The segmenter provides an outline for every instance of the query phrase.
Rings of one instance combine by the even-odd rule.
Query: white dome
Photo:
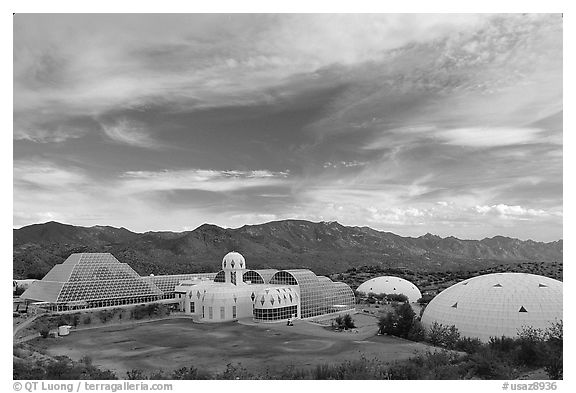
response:
[[[225,255],[222,262],[222,269],[228,270],[231,269],[246,269],[245,259],[240,253],[233,251]]]
[[[545,329],[550,326],[551,322],[562,319],[563,283],[557,280],[537,275],[523,273],[494,273],[480,276],[465,280],[446,289],[436,296],[427,306],[422,317],[422,324],[428,329],[435,321],[445,326],[455,325],[462,336],[476,338],[487,341],[492,337],[499,337],[503,336],[514,337],[522,326],[528,326]]]
[[[255,296],[254,303],[255,308],[260,309],[282,308],[283,307],[298,305],[298,295],[296,290],[290,287],[287,286],[283,287],[270,287],[262,290]]]
[[[379,294],[403,294],[408,297],[409,302],[415,302],[422,297],[420,290],[412,283],[402,278],[390,276],[383,276],[371,279],[363,283],[357,288],[357,292],[361,292],[366,294],[370,293]]]

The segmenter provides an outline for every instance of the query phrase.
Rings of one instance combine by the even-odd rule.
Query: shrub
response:
[[[482,348],[483,344],[478,338],[472,338],[464,337],[458,339],[455,345],[455,349],[459,351],[465,352],[469,354],[472,354],[478,351]]]
[[[86,316],[83,320],[83,324],[87,325],[91,324],[91,318],[90,316]]]
[[[456,346],[456,344],[460,338],[460,334],[457,328],[453,325],[449,326],[445,326],[436,322],[434,322],[427,333],[428,341],[430,343],[433,345],[443,347],[449,349],[454,349]]]
[[[354,321],[350,315],[351,314],[345,314],[343,318],[343,322],[346,329],[349,329],[356,328]]]
[[[249,372],[239,364],[235,366],[234,364],[228,363],[226,369],[223,373],[216,374],[215,379],[224,380],[239,380],[256,379],[254,375]]]
[[[406,303],[408,300],[407,296],[403,294],[387,294],[386,297],[389,301],[397,302],[402,303]]]
[[[426,339],[426,330],[419,321],[415,320],[407,335],[407,339],[418,342],[427,340]]]
[[[397,333],[398,318],[396,314],[392,312],[388,312],[385,316],[381,317],[378,322],[379,330],[379,334],[386,334],[393,335]]]
[[[498,356],[496,352],[488,348],[486,348],[471,355],[469,362],[470,366],[470,370],[472,374],[483,379],[512,379],[516,378],[515,372],[510,362],[502,359]]]
[[[422,297],[417,300],[417,304],[418,303],[422,305],[425,305],[429,303],[434,297],[433,295],[423,295]]]
[[[344,330],[345,330],[356,327],[352,318],[349,314],[347,314],[343,316],[337,316],[332,322],[332,327],[337,329]]]
[[[460,334],[457,328],[453,325],[451,325],[445,330],[443,343],[446,348],[450,349],[454,349],[456,345],[456,344],[460,338]]]
[[[397,331],[396,335],[405,338],[407,337],[414,323],[415,313],[409,303],[403,303],[397,310],[398,318],[397,327]]]
[[[101,310],[97,315],[102,323],[105,323],[113,319],[113,318],[115,314],[116,310]]]
[[[551,356],[546,360],[544,368],[550,379],[559,380],[563,379],[563,355],[562,351],[559,353],[551,354]]]
[[[499,352],[508,353],[516,348],[516,341],[512,338],[503,336],[499,338],[495,337],[491,337],[488,343],[489,348]]]
[[[411,362],[407,362],[405,363],[396,363],[391,366],[387,371],[386,378],[393,380],[414,380],[423,379],[423,372],[422,368]]]
[[[430,327],[427,333],[428,341],[431,344],[435,346],[440,346],[443,344],[444,332],[444,326],[436,322],[434,322]]]
[[[127,379],[130,380],[143,380],[148,379],[142,369],[133,369],[129,371],[127,371]]]
[[[314,369],[312,377],[316,380],[324,380],[335,379],[333,378],[332,377],[332,370],[330,366],[326,364],[320,364],[322,365],[317,365]]]
[[[188,368],[187,367],[183,367],[179,369],[173,371],[170,379],[179,380],[201,380],[212,379],[212,376],[207,372],[198,370],[196,367],[192,366]]]

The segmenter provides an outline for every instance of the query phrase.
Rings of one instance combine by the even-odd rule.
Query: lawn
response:
[[[249,326],[237,323],[215,324],[198,324],[186,319],[173,319],[126,326],[107,327],[73,332],[68,336],[60,338],[37,339],[34,345],[42,346],[49,355],[65,355],[77,360],[88,354],[93,360],[94,364],[112,370],[121,378],[126,378],[126,371],[133,369],[152,370],[169,370],[192,365],[211,372],[220,372],[230,363],[240,363],[245,369],[262,373],[268,370],[280,370],[291,365],[298,368],[359,358],[363,356],[369,359],[377,358],[385,362],[405,359],[411,356],[415,351],[425,349],[425,345],[390,337],[361,335],[357,341],[349,334],[339,336],[335,334],[326,335],[302,333],[302,329],[291,330],[285,326]],[[312,333],[318,330],[310,329]]]

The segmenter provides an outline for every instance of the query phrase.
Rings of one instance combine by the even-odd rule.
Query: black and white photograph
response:
[[[559,389],[563,381],[563,13],[293,13],[225,12],[139,13],[136,7],[132,13],[15,12],[12,16],[13,39],[12,92],[12,272],[13,282],[12,391],[189,390],[199,386],[181,380],[388,380],[468,380],[471,384],[494,379],[488,391]]]

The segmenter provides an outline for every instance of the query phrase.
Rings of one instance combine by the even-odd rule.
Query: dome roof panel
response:
[[[435,322],[448,326],[455,325],[459,330],[462,336],[479,338],[484,341],[488,341],[490,337],[506,335],[513,338],[523,326],[531,326],[544,329],[550,326],[551,322],[562,319],[562,282],[546,277],[523,273],[500,273],[485,275],[466,280],[467,286],[460,282],[448,288],[435,297],[427,306],[422,317],[422,322],[425,327],[429,327]],[[457,302],[458,308],[450,307]],[[545,283],[546,287],[540,285]]]

